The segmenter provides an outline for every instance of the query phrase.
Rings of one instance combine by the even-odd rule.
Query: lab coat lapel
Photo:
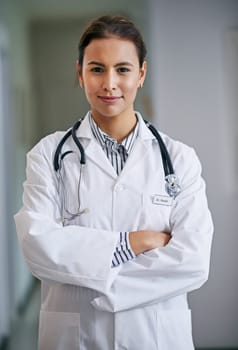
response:
[[[150,145],[150,143],[146,142],[145,141],[138,137],[135,141],[134,147],[133,148],[126,162],[122,172],[121,175],[122,176],[128,175],[128,170],[129,172],[134,170],[134,167],[138,167],[140,164],[144,164],[142,162],[143,159],[146,155],[149,149]]]
[[[89,121],[89,113],[91,112],[88,112],[77,131],[77,135],[82,143],[86,154],[86,161],[87,163],[87,158],[89,159],[96,164],[106,173],[113,178],[117,179],[117,175],[115,170],[108,159],[101,147],[95,139],[92,133]]]
[[[96,140],[91,139],[91,140],[88,145],[85,149],[86,155],[86,157],[96,164],[106,173],[113,178],[117,179],[117,174],[115,170],[104,152],[101,147],[97,142]]]
[[[137,165],[144,164],[142,160],[148,153],[150,149],[151,151],[152,144],[155,139],[154,135],[151,132],[145,124],[142,117],[140,113],[136,112],[139,124],[139,134],[135,142],[134,146],[122,172],[122,176],[123,175],[127,174],[127,171],[134,170],[134,167],[139,166]]]

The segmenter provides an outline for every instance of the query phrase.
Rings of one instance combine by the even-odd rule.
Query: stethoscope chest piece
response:
[[[175,199],[177,195],[181,192],[181,187],[179,183],[178,177],[173,173],[174,174],[170,174],[166,176],[165,177],[165,186],[166,190],[170,197],[174,198]]]

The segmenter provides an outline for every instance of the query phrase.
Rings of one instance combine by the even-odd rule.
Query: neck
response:
[[[93,114],[93,118],[101,130],[119,142],[120,142],[129,135],[131,131],[135,128],[137,122],[137,118],[133,112],[131,115],[128,115],[124,117],[123,116],[107,117],[102,117],[98,115]]]

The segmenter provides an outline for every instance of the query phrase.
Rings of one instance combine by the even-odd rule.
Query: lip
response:
[[[120,98],[121,100],[121,97],[115,96],[98,96],[98,98],[102,101],[106,103],[112,103],[117,102]]]

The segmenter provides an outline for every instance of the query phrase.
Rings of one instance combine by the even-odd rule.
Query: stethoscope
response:
[[[86,157],[84,149],[77,136],[76,132],[80,125],[83,119],[80,119],[67,131],[59,143],[56,149],[54,157],[53,162],[54,169],[58,177],[59,183],[59,191],[62,197],[61,204],[61,212],[63,216],[61,219],[64,223],[67,220],[72,220],[77,217],[88,211],[87,207],[86,209],[81,209],[80,193],[80,188],[82,176],[83,168],[86,163]],[[67,202],[66,192],[67,190],[64,183],[62,173],[62,165],[64,157],[69,154],[74,152],[71,149],[62,153],[62,149],[65,143],[71,135],[80,153],[80,171],[77,191],[78,201],[78,207],[77,212],[73,213],[67,209]],[[175,199],[181,190],[178,178],[174,171],[170,156],[163,140],[156,128],[152,124],[145,120],[144,121],[146,125],[155,137],[158,142],[160,149],[162,160],[164,172],[165,184],[165,189],[169,196]]]

